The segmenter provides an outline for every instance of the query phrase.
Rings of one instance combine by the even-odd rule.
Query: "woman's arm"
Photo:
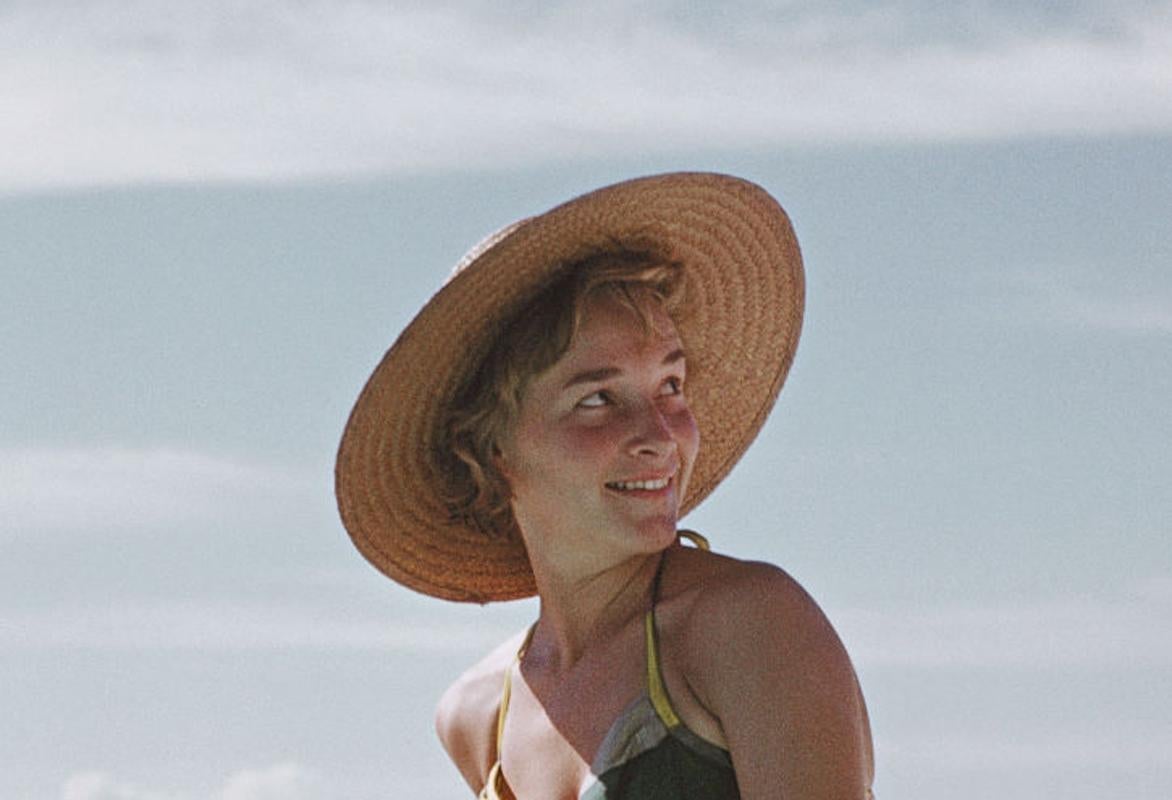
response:
[[[854,670],[836,633],[814,601],[790,576],[769,564],[744,564],[731,576],[704,590],[689,621],[689,680],[702,702],[717,715],[731,752],[743,800],[862,800],[868,796],[873,776],[873,758],[867,714]]]

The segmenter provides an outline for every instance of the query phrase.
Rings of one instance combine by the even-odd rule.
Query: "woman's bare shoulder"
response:
[[[758,561],[748,561],[707,551],[682,547],[676,550],[664,588],[667,595],[675,595],[692,608],[688,618],[698,625],[697,634],[702,634],[711,629],[718,633],[727,629],[722,623],[748,615],[765,615],[779,622],[804,624],[826,620],[820,608],[794,577],[776,565]],[[730,631],[735,634],[737,625]]]
[[[446,751],[474,792],[479,792],[496,757],[496,727],[505,671],[511,667],[525,635],[524,630],[508,639],[458,677],[442,695],[436,709],[435,723],[437,733]]]
[[[703,667],[698,672],[698,682],[704,683],[706,677],[727,685],[730,673],[762,667],[779,676],[794,670],[796,676],[812,665],[831,668],[853,682],[853,669],[838,635],[818,604],[793,576],[771,563],[741,560],[708,552],[695,552],[678,559],[677,581],[688,587],[686,630],[682,631],[690,662]]]
[[[700,699],[718,717],[741,778],[753,787],[786,786],[793,797],[823,796],[810,787],[839,786],[843,796],[863,796],[874,772],[866,709],[849,656],[829,620],[811,596],[791,575],[775,565],[698,552],[676,559],[674,584],[687,599],[688,609],[683,636],[689,682]]]

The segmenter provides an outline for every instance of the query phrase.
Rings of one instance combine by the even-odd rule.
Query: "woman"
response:
[[[714,489],[754,437],[777,395],[796,348],[802,305],[801,257],[784,211],[758,186],[728,176],[673,173],[610,186],[513,226],[473,251],[389,351],[357,401],[338,452],[337,489],[342,518],[361,551],[388,576],[435,597],[483,602],[538,594],[539,620],[466,672],[440,699],[436,724],[443,744],[473,790],[486,798],[865,798],[872,780],[872,757],[866,712],[850,661],[825,616],[794,580],[776,567],[715,555],[699,535],[677,531],[677,519]]]

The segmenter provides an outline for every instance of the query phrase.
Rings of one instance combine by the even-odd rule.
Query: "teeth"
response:
[[[640,481],[620,481],[607,484],[608,486],[622,491],[639,490],[658,490],[666,487],[670,481],[669,477],[660,479]]]

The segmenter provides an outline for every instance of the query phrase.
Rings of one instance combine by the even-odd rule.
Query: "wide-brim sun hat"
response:
[[[446,482],[434,450],[452,402],[479,366],[505,325],[564,271],[600,249],[629,248],[681,264],[685,273],[684,308],[675,321],[688,361],[687,398],[700,430],[700,448],[680,510],[681,516],[701,502],[730,471],[760,430],[776,399],[795,355],[804,307],[804,279],[799,248],[788,217],[777,201],[758,185],[736,177],[709,173],[673,173],[635,179],[604,187],[505,228],[473,249],[396,340],[369,378],[348,419],[336,459],[335,488],[342,521],[360,552],[385,575],[419,592],[449,600],[483,602],[529,597],[537,591],[519,530],[492,536],[452,514],[443,496]]]

